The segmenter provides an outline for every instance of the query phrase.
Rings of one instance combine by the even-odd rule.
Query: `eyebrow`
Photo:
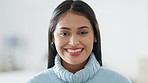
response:
[[[86,28],[87,29],[91,29],[87,26],[82,26],[77,29],[82,29]],[[70,28],[66,27],[62,27],[60,29],[72,30]]]
[[[60,29],[64,29],[69,30],[71,29],[67,27],[60,27]]]
[[[90,29],[88,26],[82,26],[77,29],[84,29],[82,28]]]

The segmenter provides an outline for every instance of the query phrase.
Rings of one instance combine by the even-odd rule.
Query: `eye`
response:
[[[81,35],[85,35],[89,33],[86,31],[82,31],[78,33]]]
[[[60,36],[64,36],[62,37],[66,36],[69,36],[71,34],[67,32],[60,32]]]

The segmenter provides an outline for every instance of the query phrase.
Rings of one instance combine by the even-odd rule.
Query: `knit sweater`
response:
[[[61,59],[58,54],[55,58],[55,65],[53,67],[43,71],[38,74],[34,76],[29,80],[25,83],[133,83],[131,82],[130,82],[127,78],[116,72],[100,66],[93,53],[92,53],[89,59],[89,60],[85,66],[84,69],[80,70],[75,73],[72,73],[65,69],[61,64]]]

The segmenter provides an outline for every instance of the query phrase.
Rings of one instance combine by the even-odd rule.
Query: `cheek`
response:
[[[81,38],[81,42],[83,42],[83,43],[86,47],[86,48],[90,50],[91,49],[93,48],[94,39],[93,36],[89,36],[89,37],[82,39],[84,38]]]
[[[88,49],[92,49],[93,47],[93,41],[88,41],[87,43],[87,47]]]
[[[94,40],[93,36],[89,37],[86,41],[85,39],[87,47],[87,48],[91,50],[93,48]]]
[[[62,48],[66,43],[66,39],[65,41],[64,39],[57,36],[53,37],[55,38],[54,41],[55,41],[55,45],[57,50]]]

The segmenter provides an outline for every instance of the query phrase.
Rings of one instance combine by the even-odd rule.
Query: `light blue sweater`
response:
[[[102,67],[100,66],[93,53],[92,53],[90,57],[88,62],[84,68],[85,69],[83,69],[79,71],[74,74],[65,69],[61,64],[61,60],[58,54],[56,57],[55,60],[55,66],[40,73],[34,76],[28,81],[26,82],[29,83],[133,83],[131,82],[127,79],[127,78],[116,72]]]

